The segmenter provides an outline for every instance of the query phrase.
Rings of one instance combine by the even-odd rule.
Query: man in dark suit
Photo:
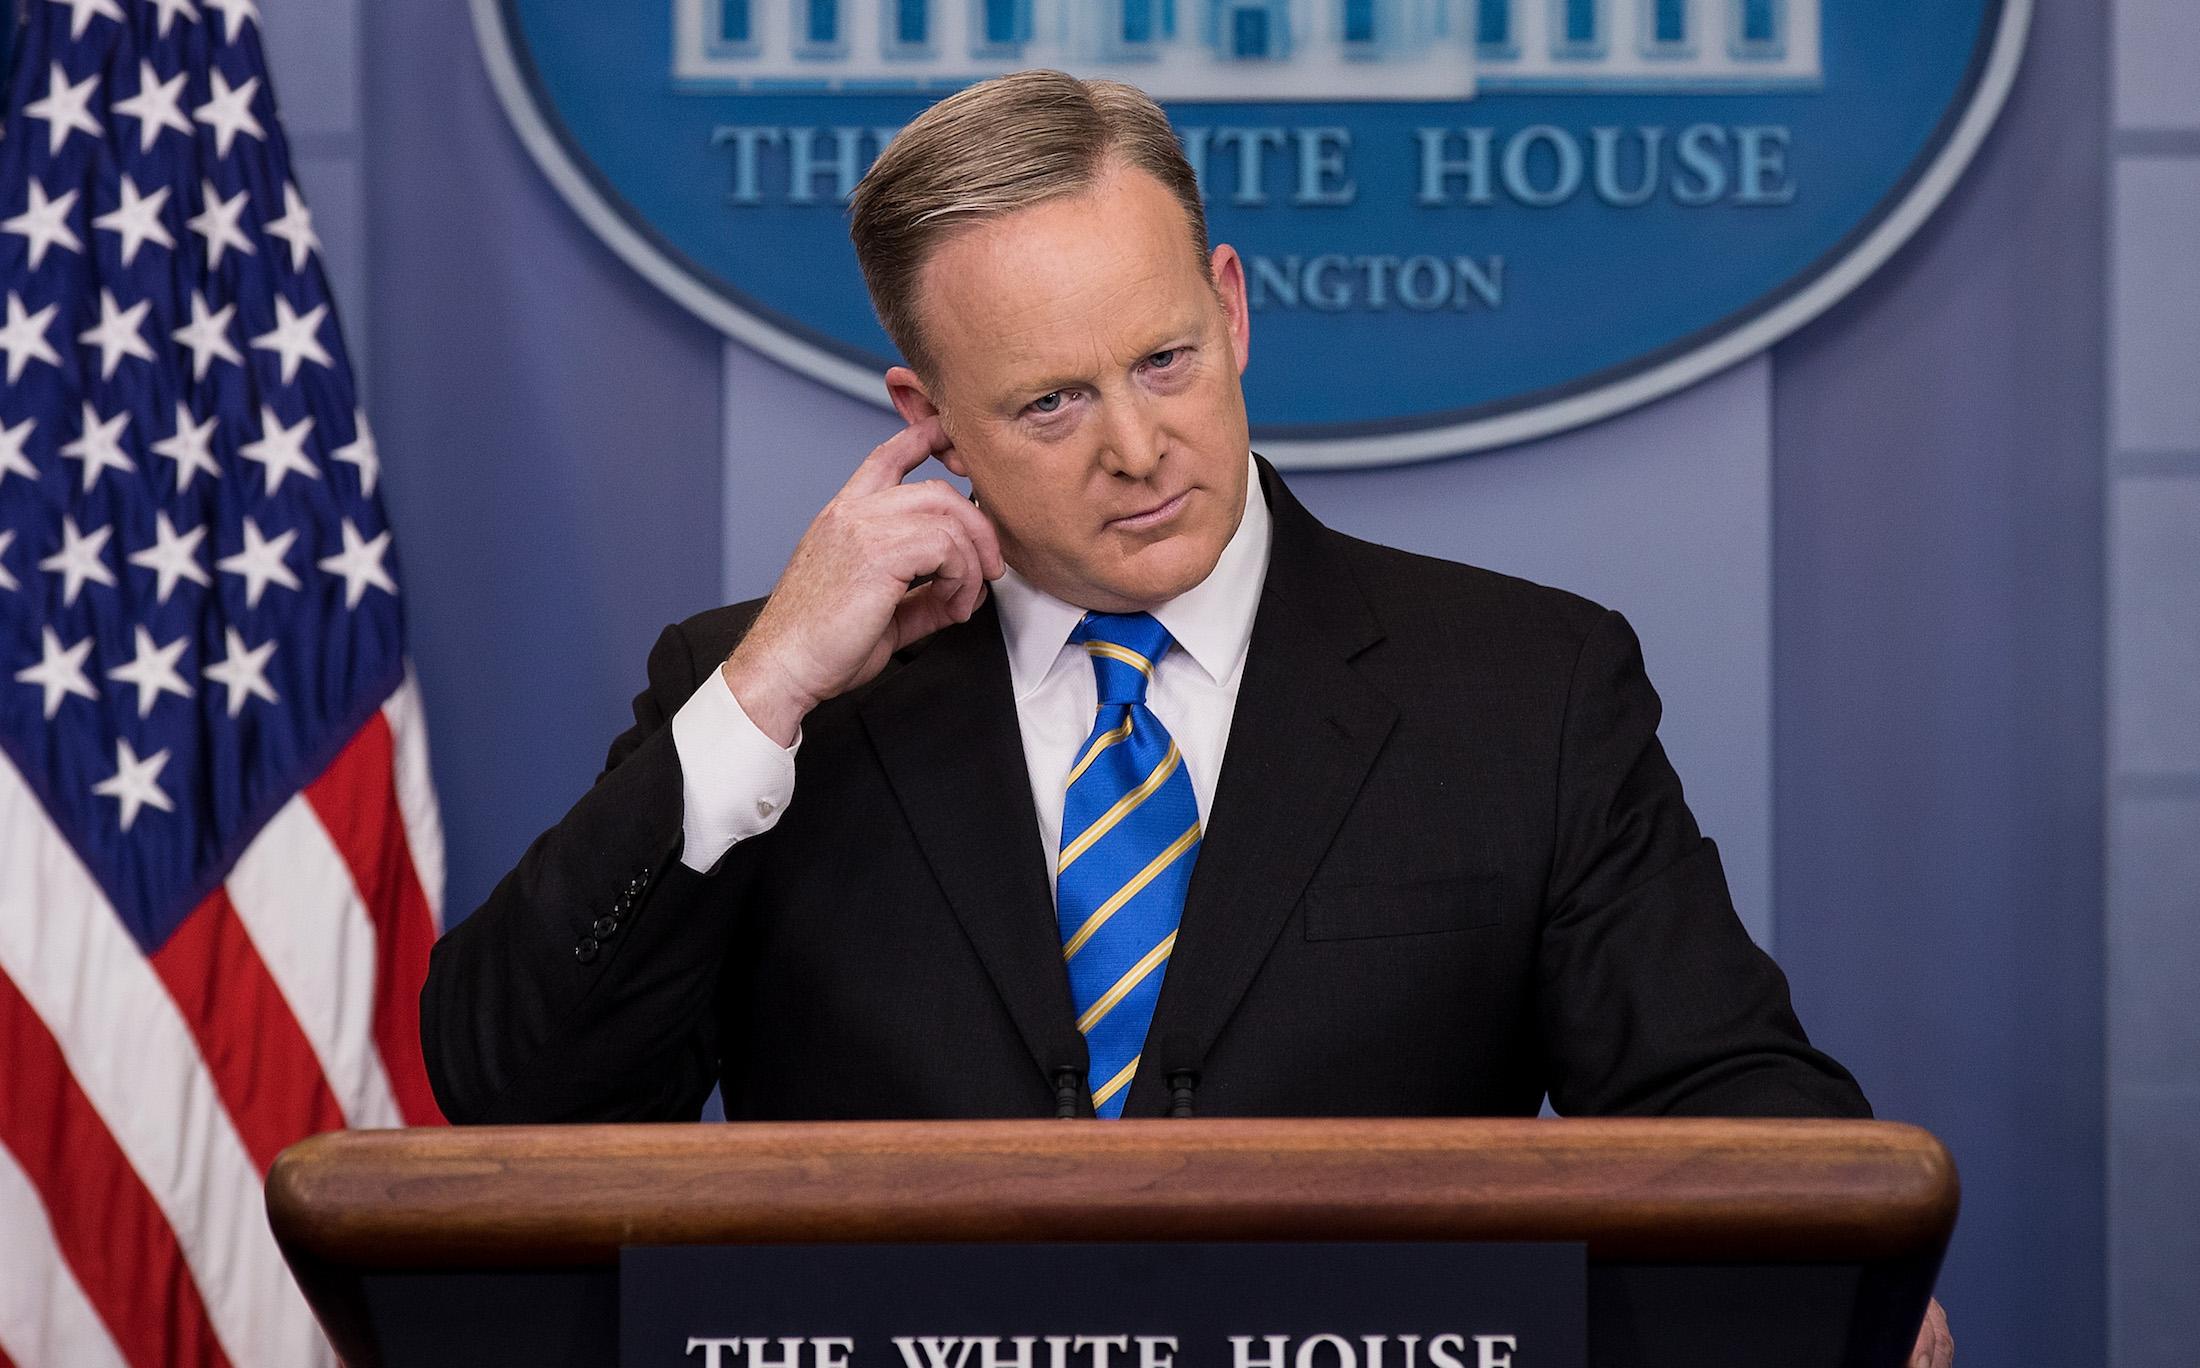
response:
[[[1230,246],[1208,249],[1196,186],[1159,111],[1129,88],[1028,72],[944,100],[897,137],[856,194],[853,232],[880,317],[910,362],[885,377],[907,427],[872,453],[808,530],[769,600],[710,611],[666,631],[649,659],[649,682],[599,781],[436,950],[422,1006],[429,1071],[447,1115],[460,1121],[694,1118],[716,1084],[731,1118],[1161,1114],[1175,1091],[1205,1114],[1469,1114],[1664,1113],[1868,1116],[1851,1076],[1804,1039],[1779,972],[1734,918],[1715,848],[1697,830],[1655,734],[1660,709],[1625,621],[1568,593],[1347,538],[1320,525],[1249,447],[1240,378],[1250,346],[1243,267]],[[935,455],[975,491],[904,478]]]
[[[1749,941],[1655,734],[1660,708],[1625,620],[1564,592],[1359,541],[1321,526],[1249,447],[1240,378],[1251,348],[1242,263],[1227,244],[1209,250],[1197,186],[1159,109],[1131,88],[1037,71],[975,86],[935,105],[896,138],[856,191],[852,235],[882,322],[909,362],[884,377],[907,427],[874,451],[808,529],[769,599],[710,611],[665,630],[603,775],[435,951],[423,999],[423,1045],[438,1100],[453,1121],[693,1120],[716,1085],[729,1118],[1156,1116],[1188,1101],[1200,1114],[1534,1114],[1546,1096],[1561,1113],[1867,1116],[1850,1074],[1806,1042],[1778,968]],[[1953,1353],[1936,1303],[1913,1362],[1943,1368]],[[973,488],[904,480],[933,456]]]
[[[1624,620],[1565,593],[1360,542],[1319,525],[1264,465],[1274,536],[1220,783],[1126,1115],[1160,1115],[1169,1071],[1195,1070],[1201,1114],[1534,1114],[1547,1090],[1562,1113],[1869,1115],[1848,1074],[1804,1042],[1779,973],[1733,918],[1714,847],[1698,834],[1654,734],[1659,708]],[[1047,1115],[1079,1047],[998,617],[991,604],[910,647],[869,682],[808,712],[791,801],[772,830],[739,842],[705,875],[682,864],[682,764],[669,723],[757,621],[755,603],[710,611],[666,631],[649,657],[649,682],[599,781],[437,951],[423,1002],[430,1073],[447,1114],[460,1121],[693,1119],[718,1082],[729,1118]]]

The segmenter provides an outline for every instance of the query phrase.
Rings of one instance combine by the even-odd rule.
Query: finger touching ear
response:
[[[939,410],[925,382],[909,367],[896,365],[884,372],[884,382],[892,405],[905,422],[914,425],[929,417],[937,416]]]
[[[944,415],[927,382],[909,367],[897,365],[888,369],[883,377],[892,405],[905,423],[915,426],[929,419],[939,420],[944,433]],[[952,444],[934,454],[954,474],[968,479],[969,472]]]

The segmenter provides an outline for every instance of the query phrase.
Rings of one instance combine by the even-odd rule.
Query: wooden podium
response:
[[[349,1368],[450,1364],[611,1365],[616,1361],[619,1247],[686,1243],[1180,1241],[1581,1241],[1588,1250],[1589,1363],[1600,1366],[1899,1368],[1906,1360],[1955,1220],[1959,1193],[1951,1157],[1931,1134],[1895,1123],[1749,1120],[1232,1120],[1228,1119],[528,1127],[342,1132],[307,1139],[279,1156],[266,1184],[271,1225],[307,1296]]]

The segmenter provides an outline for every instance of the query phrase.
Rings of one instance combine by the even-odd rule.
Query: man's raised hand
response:
[[[903,484],[909,473],[951,445],[935,416],[910,425],[874,449],[808,526],[772,593],[741,643],[720,669],[750,720],[782,746],[790,745],[809,709],[876,676],[894,651],[945,626],[967,620],[983,601],[987,583],[1005,570],[997,534],[987,517],[943,479]]]

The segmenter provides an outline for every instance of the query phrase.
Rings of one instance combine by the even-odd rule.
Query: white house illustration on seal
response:
[[[1017,69],[1040,66],[1132,82],[1163,101],[1396,100],[1465,99],[1482,90],[1767,89],[1820,83],[1819,0],[673,0],[674,78],[685,84],[765,93],[882,93],[947,90]]]

